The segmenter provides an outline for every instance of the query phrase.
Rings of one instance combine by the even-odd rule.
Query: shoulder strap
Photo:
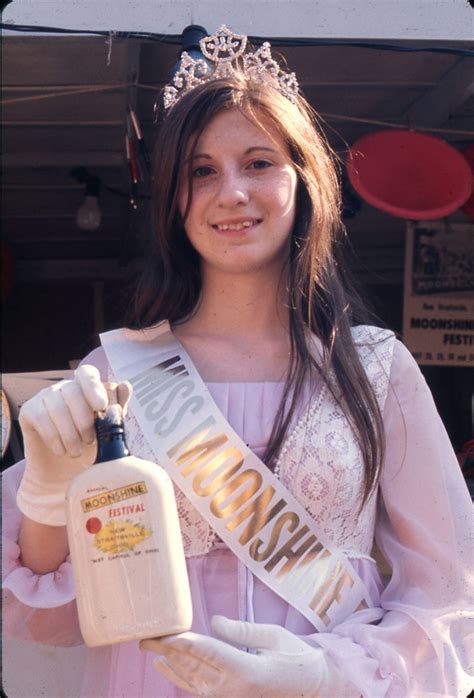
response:
[[[360,325],[352,328],[352,335],[359,357],[374,391],[376,397],[378,401],[380,409],[383,410],[388,390],[393,355],[396,338],[394,333],[390,330],[368,325]]]

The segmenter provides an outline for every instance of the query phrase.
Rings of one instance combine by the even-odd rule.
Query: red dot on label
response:
[[[99,518],[93,517],[87,520],[86,524],[86,528],[89,533],[93,534],[97,533],[101,530],[102,526],[101,520]]]

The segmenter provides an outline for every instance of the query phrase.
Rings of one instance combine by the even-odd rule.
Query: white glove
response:
[[[345,679],[325,655],[322,649],[312,647],[279,625],[250,623],[230,620],[222,616],[214,616],[211,621],[212,631],[219,639],[190,632],[140,642],[141,649],[153,651],[161,656],[154,661],[154,666],[166,678],[180,688],[194,695],[216,698],[226,696],[230,698],[314,698],[359,697],[360,693],[350,682]],[[256,649],[256,654],[248,653],[237,647]]]
[[[25,472],[17,494],[17,503],[21,511],[32,520],[52,526],[66,525],[65,496],[68,485],[72,479],[95,461],[97,449],[94,424],[95,416],[94,412],[104,410],[108,404],[108,397],[97,368],[90,365],[83,365],[76,370],[73,379],[59,382],[41,391],[23,405],[20,411],[19,420],[23,436],[26,462]],[[118,393],[119,401],[125,409],[131,394],[131,386],[127,383],[120,383]]]

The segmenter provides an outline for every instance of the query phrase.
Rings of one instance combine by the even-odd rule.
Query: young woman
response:
[[[188,89],[170,91],[173,103],[161,126],[156,153],[154,185],[154,249],[148,273],[141,283],[126,337],[132,352],[158,341],[166,320],[191,359],[226,421],[266,466],[261,466],[309,516],[314,538],[326,541],[325,555],[340,555],[350,567],[349,585],[329,587],[332,596],[312,623],[291,588],[277,594],[268,572],[254,573],[248,558],[237,556],[188,497],[176,490],[194,609],[193,631],[172,637],[89,650],[82,696],[115,696],[280,696],[465,696],[472,689],[467,671],[469,634],[467,609],[473,605],[469,579],[471,502],[453,452],[422,375],[408,351],[390,333],[361,323],[360,304],[349,294],[347,274],[340,261],[340,197],[334,162],[308,106],[297,91],[292,77],[241,55],[233,66],[207,77],[189,77]],[[88,356],[73,378],[36,395],[21,411],[26,460],[5,473],[4,546],[5,629],[20,637],[58,645],[81,644],[64,524],[64,492],[71,478],[94,461],[93,412],[106,406],[107,398],[102,382],[115,373],[102,347]],[[129,446],[134,455],[156,459],[131,398],[127,420]],[[349,596],[361,582],[365,601],[330,624],[328,616],[347,590]],[[376,542],[392,570],[384,584],[371,553]],[[129,399],[127,384],[122,382],[122,402]]]

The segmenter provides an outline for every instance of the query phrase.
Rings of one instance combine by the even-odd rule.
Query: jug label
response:
[[[147,488],[145,482],[141,481],[103,492],[97,495],[81,500],[82,508],[84,512],[87,512],[107,506],[109,506],[130,498],[142,495],[147,493]]]

